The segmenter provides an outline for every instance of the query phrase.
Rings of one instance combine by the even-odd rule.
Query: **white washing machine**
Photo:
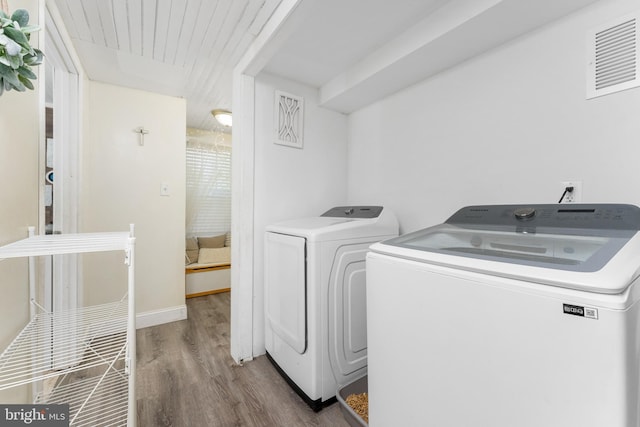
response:
[[[411,426],[538,427],[542,426],[621,427],[640,426],[640,319],[638,278],[640,269],[640,208],[629,205],[566,205],[475,206],[462,209],[440,225],[373,245],[367,257],[369,426],[376,427],[396,425]]]
[[[332,208],[321,216],[277,223],[267,227],[265,237],[265,340],[267,356],[298,394],[316,411],[334,401],[337,387],[348,383],[366,374],[367,355],[365,259],[370,244],[398,235],[398,223],[392,212],[377,206],[348,206]]]

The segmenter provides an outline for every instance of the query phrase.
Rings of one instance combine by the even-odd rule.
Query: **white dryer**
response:
[[[401,426],[557,427],[571,425],[585,427],[640,427],[640,219],[640,208],[631,205],[587,204],[523,206],[472,206],[460,210],[443,224],[373,245],[367,259],[369,426]]]
[[[392,212],[379,206],[348,206],[332,208],[321,216],[287,221],[267,226],[265,237],[265,341],[267,356],[298,394],[316,411],[335,401],[337,385],[344,385],[366,374],[367,356],[365,259],[370,244],[398,235],[398,223]]]

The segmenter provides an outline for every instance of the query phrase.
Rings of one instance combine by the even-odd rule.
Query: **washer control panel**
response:
[[[534,205],[501,205],[469,206],[461,209],[449,218],[446,223],[454,225],[467,225],[480,227],[487,226],[545,227],[614,230],[640,230],[640,208],[634,205],[620,204],[538,204]]]

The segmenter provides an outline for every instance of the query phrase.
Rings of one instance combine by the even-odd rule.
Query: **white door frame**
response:
[[[74,233],[78,231],[78,214],[80,187],[81,100],[83,76],[83,71],[59,12],[53,0],[46,0],[45,5],[44,29],[45,35],[44,48],[46,59],[52,67],[54,75],[48,81],[53,82],[54,136],[54,180],[55,184],[54,197],[54,233]],[[77,307],[82,298],[79,282],[80,274],[77,256],[56,256],[53,261],[53,285],[45,276],[45,302],[47,310],[59,310]],[[40,230],[44,230],[44,197],[41,198]],[[41,179],[44,186],[44,171]],[[44,136],[42,144],[46,143]]]
[[[232,156],[232,236],[231,303],[231,331],[230,340],[232,357],[239,363],[253,358],[253,309],[254,223],[254,77],[239,73],[233,78],[233,112],[236,125],[233,131]]]
[[[254,225],[255,135],[255,77],[264,67],[291,34],[296,27],[301,24],[313,5],[314,0],[283,0],[235,68],[233,74],[233,107],[234,121],[232,153],[232,246],[231,305],[231,355],[237,363],[248,360],[264,351],[254,345],[254,334],[264,334],[264,331],[254,331],[256,325],[261,325],[262,321],[254,318],[254,249],[255,229]]]

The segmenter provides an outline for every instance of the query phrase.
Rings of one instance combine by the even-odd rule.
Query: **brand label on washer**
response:
[[[594,319],[598,319],[598,311],[596,308],[580,306],[568,304],[563,304],[563,312],[566,314],[572,315]]]

